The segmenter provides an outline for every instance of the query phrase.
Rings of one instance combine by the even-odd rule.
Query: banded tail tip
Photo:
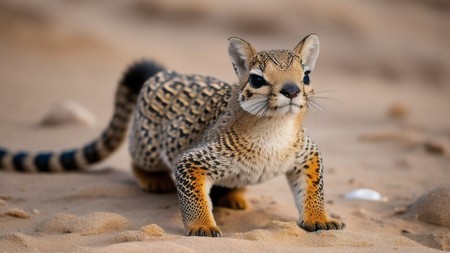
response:
[[[0,169],[5,168],[4,161],[4,159],[9,152],[8,151],[8,150],[1,148],[0,149]]]
[[[30,153],[22,151],[18,152],[10,152],[4,149],[0,149],[0,168],[20,172],[43,172],[70,171],[76,170],[80,169],[79,161],[77,161],[77,152],[81,152],[78,150],[72,150],[63,152],[59,154],[51,152],[42,152],[35,154]]]
[[[9,150],[2,148],[0,148],[0,169],[6,170],[21,171],[21,172],[29,170],[29,166],[26,162],[27,158],[31,155],[27,152],[22,151],[18,152],[10,152]]]
[[[120,83],[126,86],[131,89],[135,94],[139,93],[142,86],[148,79],[164,69],[161,65],[158,64],[153,61],[147,60],[143,60],[135,63],[130,66],[124,74],[122,79]]]
[[[0,148],[0,161],[7,153],[8,155],[8,150],[4,149],[5,148]]]

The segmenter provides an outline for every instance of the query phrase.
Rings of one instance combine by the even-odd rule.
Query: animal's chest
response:
[[[293,168],[296,160],[295,156],[297,147],[299,146],[299,142],[294,135],[288,134],[285,136],[269,136],[261,141],[259,142],[248,143],[245,152],[241,151],[238,156],[231,161],[228,168],[224,168],[226,171],[226,176],[222,179],[219,180],[215,183],[227,187],[237,187],[264,182],[276,176],[284,174]]]
[[[263,182],[280,175],[284,174],[293,167],[293,157],[284,157],[284,159],[278,159],[273,156],[266,156],[256,161],[242,161],[236,164],[237,171],[236,178],[238,182],[242,185],[255,184]]]
[[[214,184],[226,187],[234,188],[235,187],[243,187],[243,186],[255,184],[263,182],[280,175],[284,174],[288,171],[293,168],[294,164],[294,158],[290,157],[284,161],[280,160],[274,159],[270,157],[265,157],[264,159],[260,159],[256,161],[249,160],[243,161],[244,160],[238,161],[231,165],[226,174],[225,178],[220,178],[214,182]]]

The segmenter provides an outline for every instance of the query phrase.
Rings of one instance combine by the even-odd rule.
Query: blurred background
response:
[[[314,87],[323,98],[320,103],[324,108],[314,112],[308,123],[315,125],[353,126],[355,138],[367,129],[388,125],[405,125],[449,138],[450,134],[449,100],[450,90],[450,0],[393,0],[367,1],[347,0],[343,1],[253,0],[242,1],[232,0],[209,1],[205,0],[178,1],[134,0],[0,0],[0,120],[3,130],[0,137],[2,142],[22,147],[24,143],[16,141],[19,132],[23,139],[32,138],[40,148],[48,136],[34,134],[28,127],[39,121],[51,105],[66,99],[75,99],[93,111],[100,123],[94,130],[87,130],[74,140],[96,135],[110,117],[114,89],[122,72],[131,62],[144,58],[154,59],[168,67],[183,73],[196,73],[214,76],[229,82],[236,81],[227,53],[227,38],[231,36],[243,37],[258,49],[292,49],[305,35],[317,33],[321,41],[321,51],[315,72],[312,77]],[[67,146],[67,137],[54,139],[60,146]],[[54,148],[56,143],[49,143],[48,148]]]
[[[237,36],[249,41],[258,49],[293,49],[302,38],[311,33],[318,34],[321,45],[319,58],[311,77],[320,105],[310,109],[306,124],[312,137],[321,149],[324,157],[327,206],[331,208],[336,217],[342,217],[351,230],[373,230],[398,234],[402,231],[422,232],[435,238],[436,227],[406,224],[394,210],[404,210],[425,192],[450,180],[450,0],[324,0],[320,1],[282,0],[192,0],[188,1],[166,0],[0,0],[0,145],[16,150],[58,150],[82,145],[99,134],[111,116],[114,92],[123,70],[134,61],[146,58],[154,59],[169,68],[184,73],[211,75],[231,83],[237,81],[227,53],[227,37]],[[73,99],[93,113],[97,123],[93,126],[70,124],[60,127],[42,127],[39,122],[56,103]],[[250,197],[256,199],[270,195],[282,212],[297,213],[283,176],[268,183],[251,187]],[[123,174],[90,174],[93,182],[135,184],[130,173],[130,159],[124,147],[117,154],[100,165],[102,169],[111,167]],[[356,188],[368,188],[378,191],[390,200],[386,203],[346,202],[343,195]],[[57,182],[58,178],[49,176],[33,177],[5,173],[3,185],[10,180],[19,193],[26,189],[21,185],[38,185],[42,182]],[[43,193],[58,188],[44,183]],[[70,181],[77,177],[73,174],[60,180]],[[257,210],[266,210],[268,206],[255,204]],[[80,189],[80,184],[73,180],[71,187]],[[90,210],[97,211],[96,204]],[[115,205],[108,210],[117,210]]]

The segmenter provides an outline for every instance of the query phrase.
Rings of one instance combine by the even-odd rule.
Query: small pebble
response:
[[[12,197],[8,195],[0,195],[0,200],[8,201],[12,199]]]
[[[447,144],[444,141],[440,140],[426,140],[424,143],[425,150],[429,153],[440,155],[446,155],[450,154],[450,149]]]
[[[23,210],[15,208],[7,210],[4,214],[8,216],[19,218],[26,219],[30,217],[30,214],[29,214]]]
[[[409,114],[409,110],[405,105],[398,103],[392,104],[388,111],[388,115],[390,118],[400,120],[406,118]]]
[[[43,126],[57,126],[71,124],[79,124],[87,126],[94,126],[96,123],[96,119],[94,115],[87,109],[79,103],[75,101],[67,100],[52,106],[46,116],[45,115],[40,124]]]
[[[381,194],[373,190],[369,189],[359,188],[361,189],[356,189],[350,192],[345,195],[345,198],[351,200],[363,200],[378,201],[385,202],[388,200],[387,197],[382,196]]]
[[[396,207],[394,210],[394,215],[402,215],[406,213],[408,209],[405,207]]]

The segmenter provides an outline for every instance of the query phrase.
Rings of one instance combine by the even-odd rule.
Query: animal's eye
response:
[[[251,86],[252,87],[256,89],[257,89],[265,85],[266,83],[265,79],[264,78],[260,76],[255,74],[251,74],[250,77],[249,81]]]
[[[305,71],[303,79],[303,84],[308,85],[310,84],[310,76],[309,78],[310,71]]]

